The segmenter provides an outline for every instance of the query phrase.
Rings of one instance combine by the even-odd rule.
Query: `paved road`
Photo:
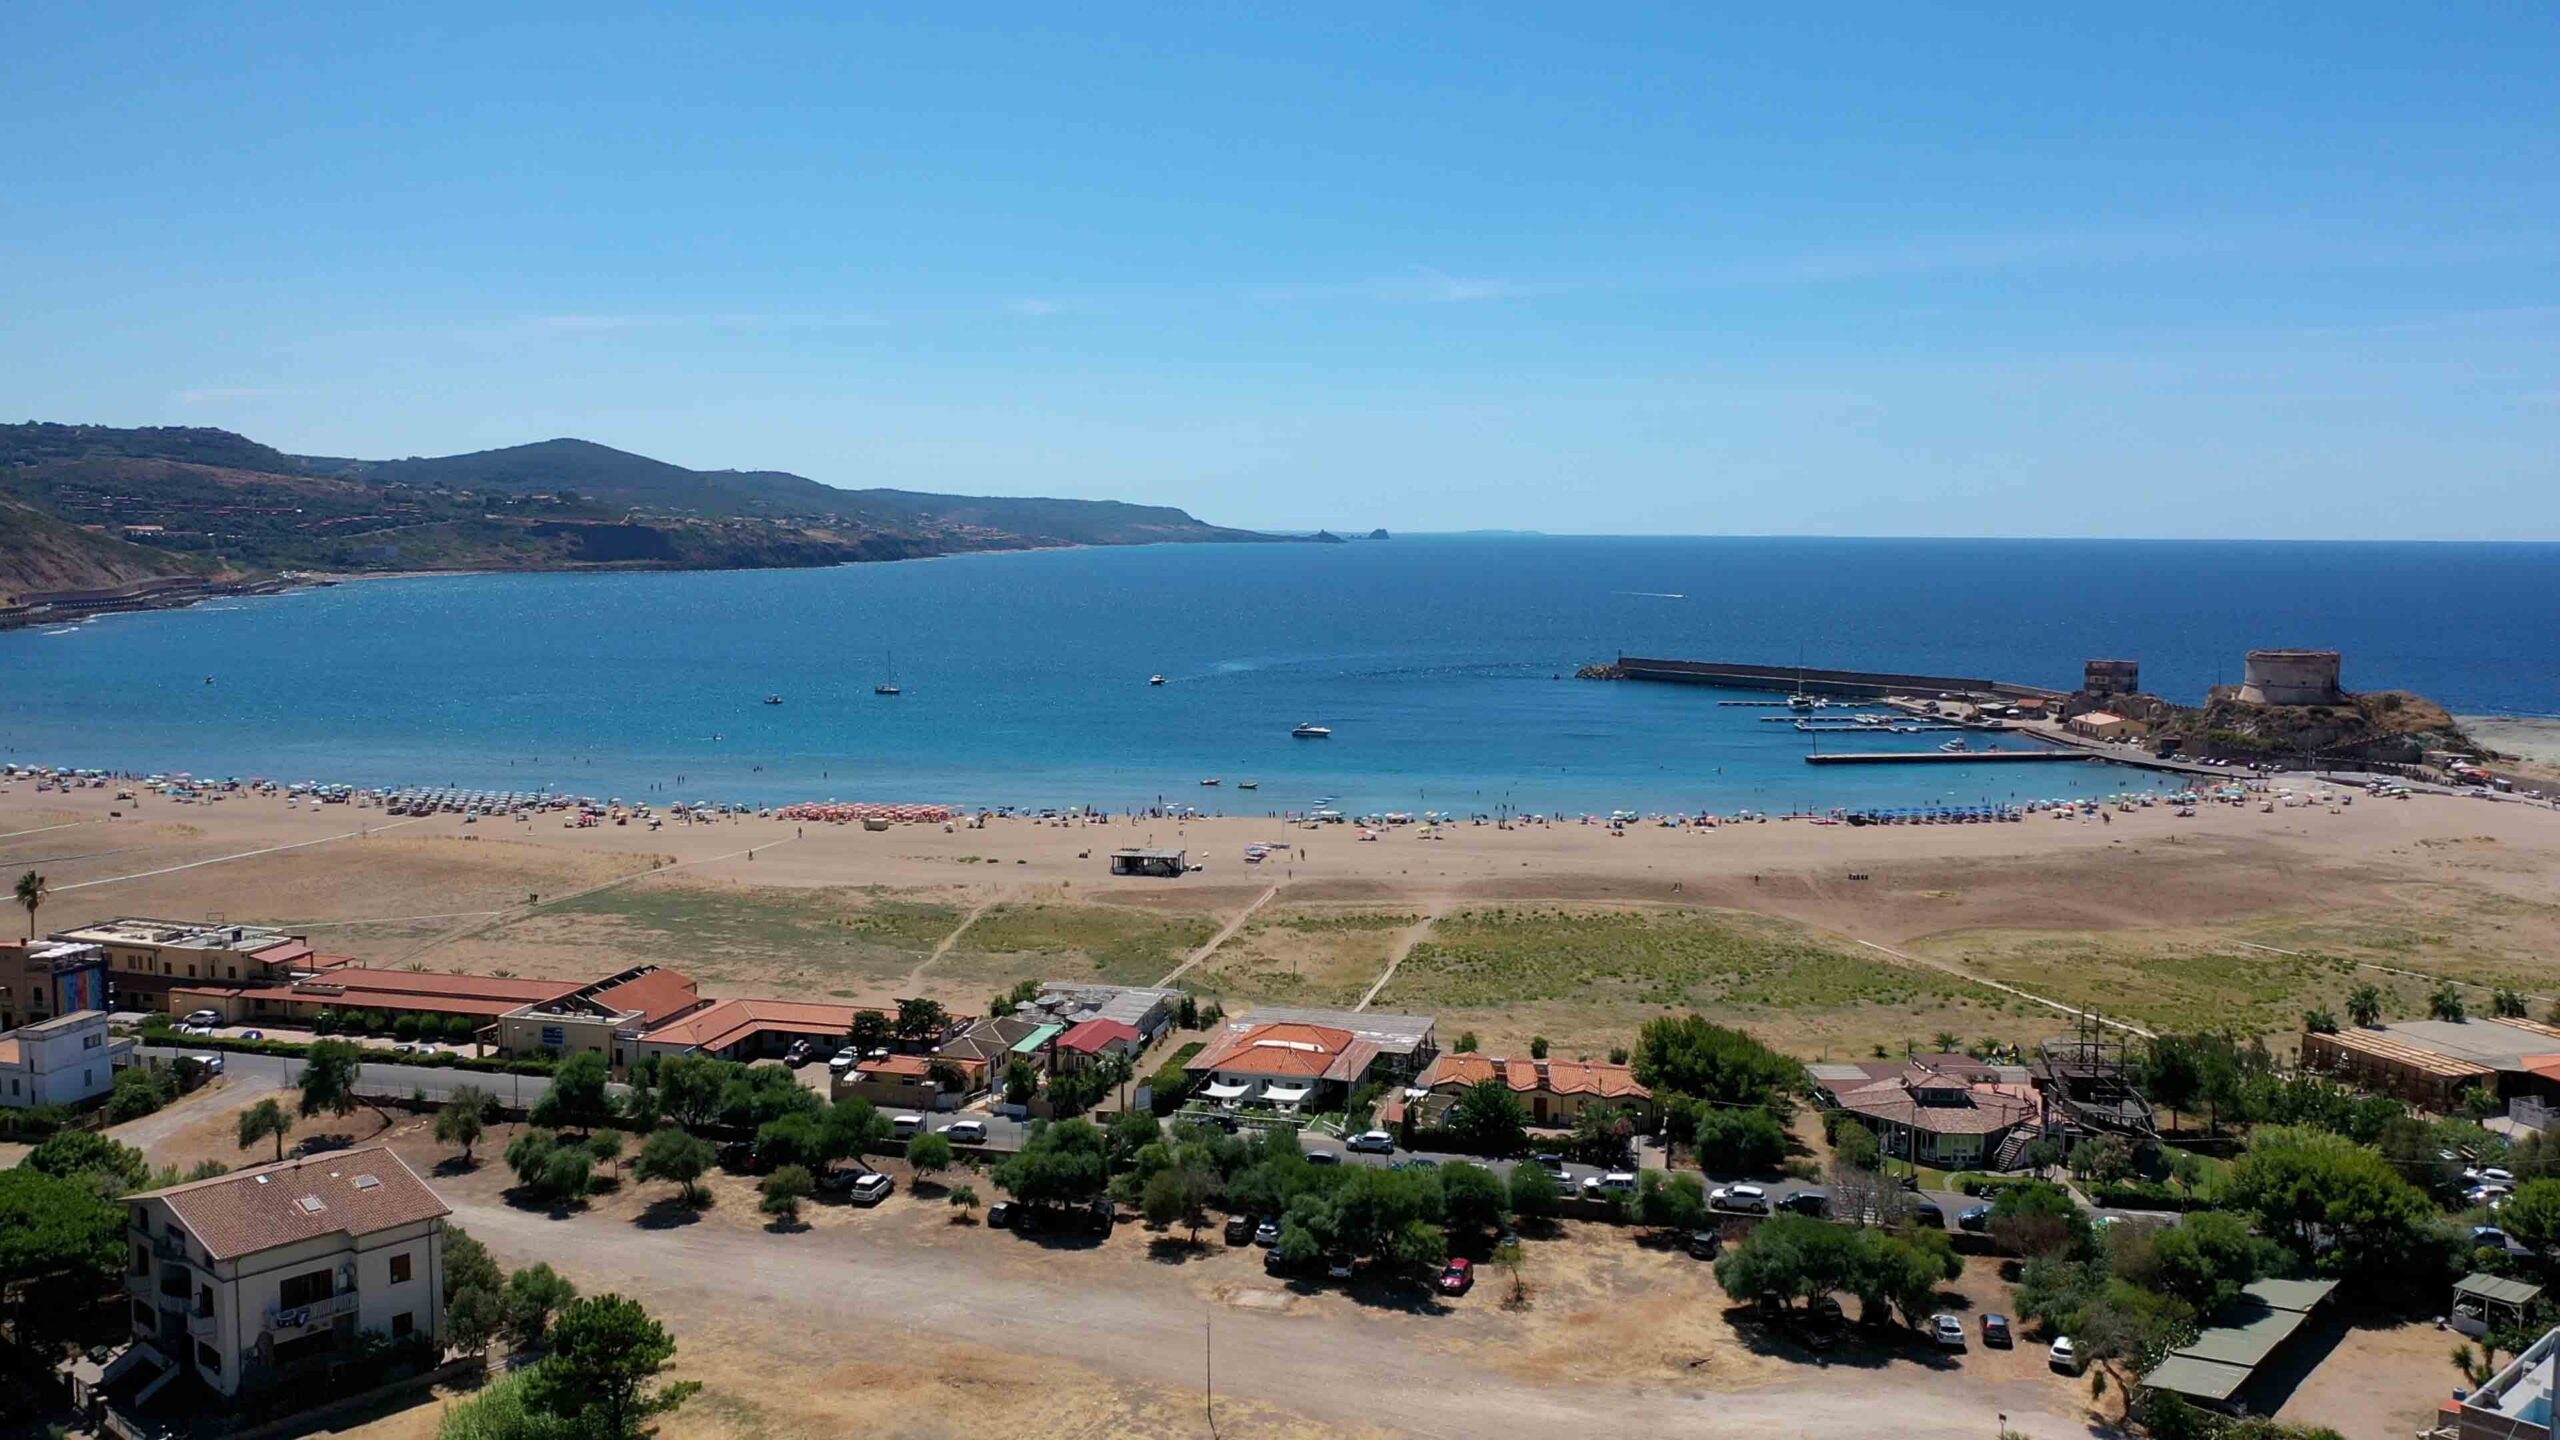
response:
[[[388,1063],[367,1058],[360,1067],[359,1090],[406,1094],[422,1090],[430,1097],[443,1099],[462,1086],[474,1086],[492,1093],[511,1104],[529,1104],[548,1089],[548,1078]],[[237,1082],[249,1082],[262,1087],[297,1088],[303,1061],[297,1058],[232,1051],[223,1054],[225,1074]],[[140,1046],[137,1052],[162,1061],[205,1052],[184,1047]]]

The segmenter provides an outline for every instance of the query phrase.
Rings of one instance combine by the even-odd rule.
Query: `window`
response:
[[[149,1273],[149,1253],[147,1248],[138,1245],[134,1248],[132,1265],[129,1273],[133,1275],[145,1275]]]
[[[407,1253],[399,1253],[390,1258],[390,1281],[395,1284],[408,1282],[412,1277],[412,1256]]]
[[[196,1345],[196,1359],[200,1367],[218,1375],[222,1370],[222,1358],[220,1352],[207,1343],[200,1341]]]
[[[83,1049],[96,1049],[102,1046],[105,1037],[101,1034],[90,1034],[83,1037]]]
[[[395,1338],[402,1338],[414,1333],[414,1313],[405,1311],[394,1315],[389,1332]]]
[[[278,1308],[289,1309],[299,1308],[330,1297],[333,1292],[333,1271],[325,1268],[285,1279],[278,1287]]]

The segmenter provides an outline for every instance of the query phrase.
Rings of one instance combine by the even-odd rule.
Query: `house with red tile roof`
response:
[[[1914,1061],[1891,1073],[1859,1083],[1822,1082],[1841,1111],[1875,1131],[1884,1154],[1947,1168],[1973,1167],[1987,1163],[2013,1133],[2041,1125],[2042,1102],[2032,1083],[1987,1077],[1988,1066],[1939,1066]]]
[[[1265,1103],[1287,1110],[1334,1108],[1367,1079],[1381,1052],[1377,1043],[1344,1029],[1294,1022],[1278,1022],[1230,1029],[1186,1064],[1186,1072],[1199,1079],[1198,1094],[1211,1102],[1230,1107]]]
[[[844,1044],[862,1007],[830,1003],[728,997],[686,1012],[645,1032],[637,1043],[640,1055],[703,1055],[718,1059],[743,1061],[782,1056],[795,1041],[806,1040],[827,1054]]]
[[[1503,1084],[1520,1098],[1534,1127],[1572,1128],[1585,1108],[1608,1104],[1631,1112],[1642,1125],[1650,1125],[1657,1114],[1651,1091],[1635,1080],[1628,1066],[1580,1060],[1503,1058],[1473,1053],[1448,1053],[1435,1058],[1397,1102],[1391,1102],[1390,1121],[1410,1112],[1418,1124],[1437,1125],[1468,1087],[1490,1081]]]
[[[862,1098],[884,1110],[936,1111],[958,1109],[968,1096],[986,1088],[989,1071],[983,1060],[947,1055],[893,1054],[866,1058],[832,1082],[833,1099]],[[937,1069],[957,1069],[961,1079],[956,1087],[936,1078]]]
[[[1144,1047],[1144,1039],[1136,1027],[1118,1021],[1096,1018],[1074,1025],[1056,1038],[1055,1047],[1060,1068],[1073,1068],[1097,1062],[1108,1056],[1134,1057]]]
[[[498,1046],[505,1055],[564,1055],[586,1051],[604,1054],[617,1073],[639,1058],[642,1034],[673,1019],[709,1006],[692,979],[681,972],[652,965],[641,965],[532,1003],[509,1008],[497,1020]]]
[[[352,1353],[362,1334],[440,1344],[444,1334],[444,1203],[392,1150],[375,1146],[305,1157],[126,1196],[126,1289],[134,1346],[108,1370],[110,1389],[126,1365],[176,1369],[226,1398],[290,1383]]]

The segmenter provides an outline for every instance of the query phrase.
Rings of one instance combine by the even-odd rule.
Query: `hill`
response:
[[[156,578],[210,573],[214,568],[209,562],[154,549],[88,531],[15,501],[0,498],[0,605],[12,604],[23,592],[105,588]]]
[[[171,427],[124,429],[37,423],[0,426],[0,497],[16,502],[0,514],[0,592],[110,584],[130,578],[215,571],[650,568],[761,568],[822,565],[986,550],[1278,538],[1205,524],[1179,508],[1076,499],[973,497],[890,489],[843,489],[783,471],[699,471],[572,437],[443,457],[378,460],[291,455],[224,430]]]

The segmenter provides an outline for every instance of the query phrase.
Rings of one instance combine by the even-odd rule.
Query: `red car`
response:
[[[1464,1258],[1453,1258],[1447,1264],[1437,1281],[1439,1291],[1448,1294],[1464,1294],[1471,1288],[1473,1277],[1473,1267],[1471,1262]]]

